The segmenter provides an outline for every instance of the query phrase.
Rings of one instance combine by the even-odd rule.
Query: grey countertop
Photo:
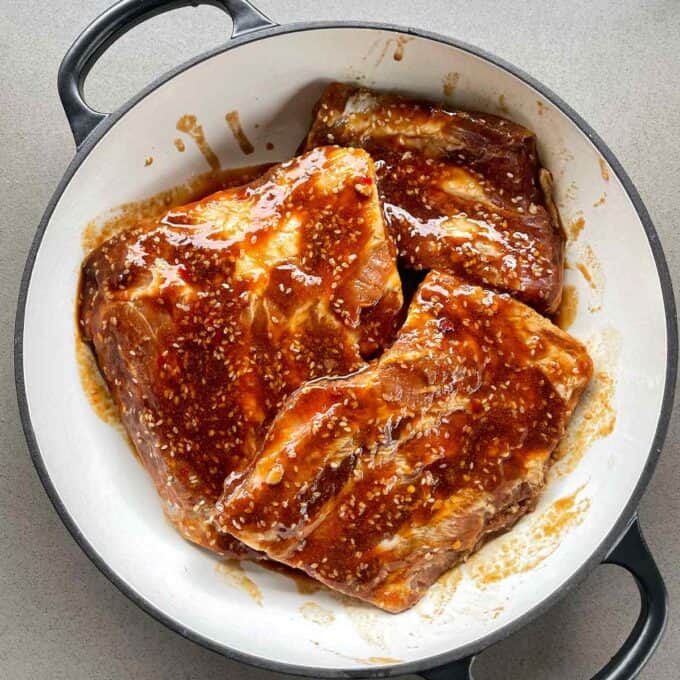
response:
[[[114,588],[77,547],[53,510],[34,471],[22,435],[16,403],[12,363],[12,333],[18,287],[29,244],[47,202],[75,149],[56,94],[56,73],[61,57],[82,27],[106,7],[112,0],[3,0],[0,15],[0,61],[6,80],[0,98],[0,203],[4,217],[0,225],[0,442],[0,676],[19,680],[31,678],[235,678],[265,680],[277,675],[240,665],[190,643],[147,616]],[[259,7],[280,23],[317,19],[364,19],[406,24],[448,34],[491,51],[534,75],[569,102],[605,139],[637,185],[660,234],[677,290],[680,280],[680,59],[680,4],[675,0],[498,2],[396,1],[261,0]],[[616,567],[601,567],[565,600],[523,630],[480,655],[475,665],[479,680],[587,678],[607,660],[627,634],[638,612],[638,598],[633,579]],[[222,14],[211,8],[183,9],[155,19],[125,36],[94,68],[86,87],[90,102],[103,110],[112,110],[162,71],[223,41],[229,28]],[[672,610],[666,637],[641,677],[658,680],[680,678],[680,418],[676,407],[661,462],[640,506],[642,525],[669,588]]]

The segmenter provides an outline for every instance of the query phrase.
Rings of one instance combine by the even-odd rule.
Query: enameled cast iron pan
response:
[[[16,325],[16,384],[25,432],[40,478],[63,521],[94,563],[131,599],[166,625],[204,646],[244,662],[275,670],[319,677],[362,677],[420,673],[427,678],[468,678],[474,655],[545,611],[601,562],[621,564],[635,576],[642,596],[641,614],[630,636],[598,678],[632,678],[650,656],[663,632],[667,607],[663,582],[640,533],[635,510],[659,455],[670,415],[677,363],[676,317],[670,278],[656,232],[637,193],[613,154],[582,119],[546,87],[503,61],[458,41],[411,28],[354,22],[276,25],[243,0],[210,0],[234,19],[232,40],[161,77],[113,114],[96,113],[83,102],[82,87],[87,71],[106,48],[134,25],[163,11],[200,3],[186,0],[123,0],[93,22],[68,51],[59,74],[59,92],[79,149],[48,206],[32,246],[22,282]],[[216,559],[182,540],[164,519],[153,486],[117,431],[97,418],[81,389],[75,353],[73,311],[82,252],[80,235],[86,222],[103,211],[153,194],[207,169],[203,156],[190,143],[182,155],[173,146],[178,118],[194,113],[224,167],[284,159],[293,154],[309,123],[312,107],[328,80],[359,80],[366,85],[441,101],[443,83],[457,79],[452,106],[504,113],[537,132],[543,162],[553,173],[565,223],[582,216],[586,225],[578,240],[568,244],[567,259],[588,261],[595,287],[590,287],[576,268],[567,270],[567,284],[576,288],[580,302],[571,332],[588,342],[601,375],[610,377],[609,436],[595,438],[569,474],[553,475],[537,508],[508,535],[485,546],[474,564],[494,563],[503,545],[529,556],[534,561],[494,582],[479,582],[472,566],[463,568],[457,589],[431,594],[413,610],[394,616],[360,605],[348,608],[325,593],[300,595],[291,580],[248,563],[244,568],[262,594],[262,606],[216,571]],[[571,498],[573,513],[558,541],[535,544],[536,527],[561,498]],[[257,152],[246,160],[224,123],[225,112],[237,109]],[[311,599],[325,616],[306,618],[304,604]]]

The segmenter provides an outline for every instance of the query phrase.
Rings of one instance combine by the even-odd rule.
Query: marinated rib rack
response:
[[[535,134],[520,125],[494,115],[447,110],[438,105],[375,92],[354,86],[335,83],[328,86],[317,105],[316,114],[303,148],[332,144],[367,149],[375,161],[386,220],[395,240],[402,264],[407,268],[449,270],[473,282],[507,292],[544,313],[552,313],[558,308],[562,293],[564,240],[558,214],[552,201],[552,177],[538,162]]]
[[[228,476],[244,468],[257,451],[266,426],[290,392],[309,379],[352,372],[392,338],[401,313],[402,293],[392,245],[387,237],[376,190],[373,162],[365,151],[336,148],[321,148],[275,167],[251,184],[222,191],[111,238],[89,255],[83,266],[79,320],[84,338],[93,346],[99,365],[121,413],[122,421],[165,503],[166,513],[186,537],[220,553],[240,552],[237,541],[216,535],[207,520]]]
[[[488,536],[507,529],[534,506],[554,450],[593,368],[584,346],[531,309],[507,296],[465,283],[447,273],[431,272],[421,285],[395,342],[379,359],[348,377],[324,378],[305,385],[288,398],[271,425],[262,448],[243,477],[226,489],[215,521],[220,530],[338,590],[394,613],[415,604],[440,574],[466,557]]]

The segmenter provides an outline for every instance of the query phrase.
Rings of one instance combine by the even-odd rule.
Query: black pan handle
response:
[[[664,582],[640,529],[637,514],[620,540],[604,560],[604,564],[614,564],[624,568],[634,577],[640,593],[641,605],[639,616],[631,632],[618,651],[604,667],[594,676],[593,680],[630,680],[638,675],[658,645],[664,633],[668,614],[667,594]]]
[[[78,37],[65,55],[58,72],[58,92],[76,143],[77,148],[95,127],[106,118],[107,114],[96,111],[86,104],[83,94],[83,86],[88,73],[98,58],[119,38],[135,26],[157,15],[182,7],[208,5],[221,9],[231,17],[233,23],[232,38],[276,24],[245,0],[121,0],[94,20]]]
[[[647,662],[661,640],[666,624],[668,612],[667,595],[663,579],[642,534],[636,514],[617,544],[603,560],[603,564],[614,564],[624,568],[635,578],[641,596],[641,607],[639,616],[631,632],[618,651],[604,667],[594,676],[592,680],[631,680],[637,676]],[[425,680],[474,680],[471,669],[475,656],[456,661],[451,664],[419,673]]]
[[[457,660],[447,665],[425,671],[420,672],[420,676],[426,680],[475,680],[472,671],[472,665],[476,656],[472,656]]]

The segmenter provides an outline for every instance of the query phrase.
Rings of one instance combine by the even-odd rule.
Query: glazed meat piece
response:
[[[308,149],[329,143],[364,148],[374,157],[386,220],[396,242],[403,266],[416,269],[446,269],[476,283],[509,293],[544,313],[554,312],[560,304],[563,275],[563,232],[552,199],[551,173],[539,166],[535,134],[522,126],[490,114],[449,111],[437,105],[373,92],[363,88],[336,83],[329,85],[317,106],[315,118],[304,146]]]
[[[305,385],[289,397],[269,429],[263,447],[239,483],[225,488],[225,496],[217,505],[216,526],[272,558],[302,570],[331,587],[395,613],[414,605],[442,572],[464,559],[491,535],[506,530],[534,506],[555,447],[593,370],[584,346],[531,309],[509,297],[466,283],[448,273],[430,272],[421,285],[395,342],[380,358],[350,376],[322,379]]]
[[[222,191],[111,238],[89,255],[83,266],[79,320],[84,338],[92,344],[101,370],[119,407],[123,422],[163,501],[168,515],[186,537],[219,552],[238,551],[237,541],[217,536],[206,519],[223,489],[224,478],[243,469],[260,445],[264,429],[287,395],[305,381],[321,376],[345,374],[359,368],[393,336],[402,307],[402,293],[391,242],[387,237],[376,190],[372,160],[365,151],[323,147],[273,168],[251,184]]]

